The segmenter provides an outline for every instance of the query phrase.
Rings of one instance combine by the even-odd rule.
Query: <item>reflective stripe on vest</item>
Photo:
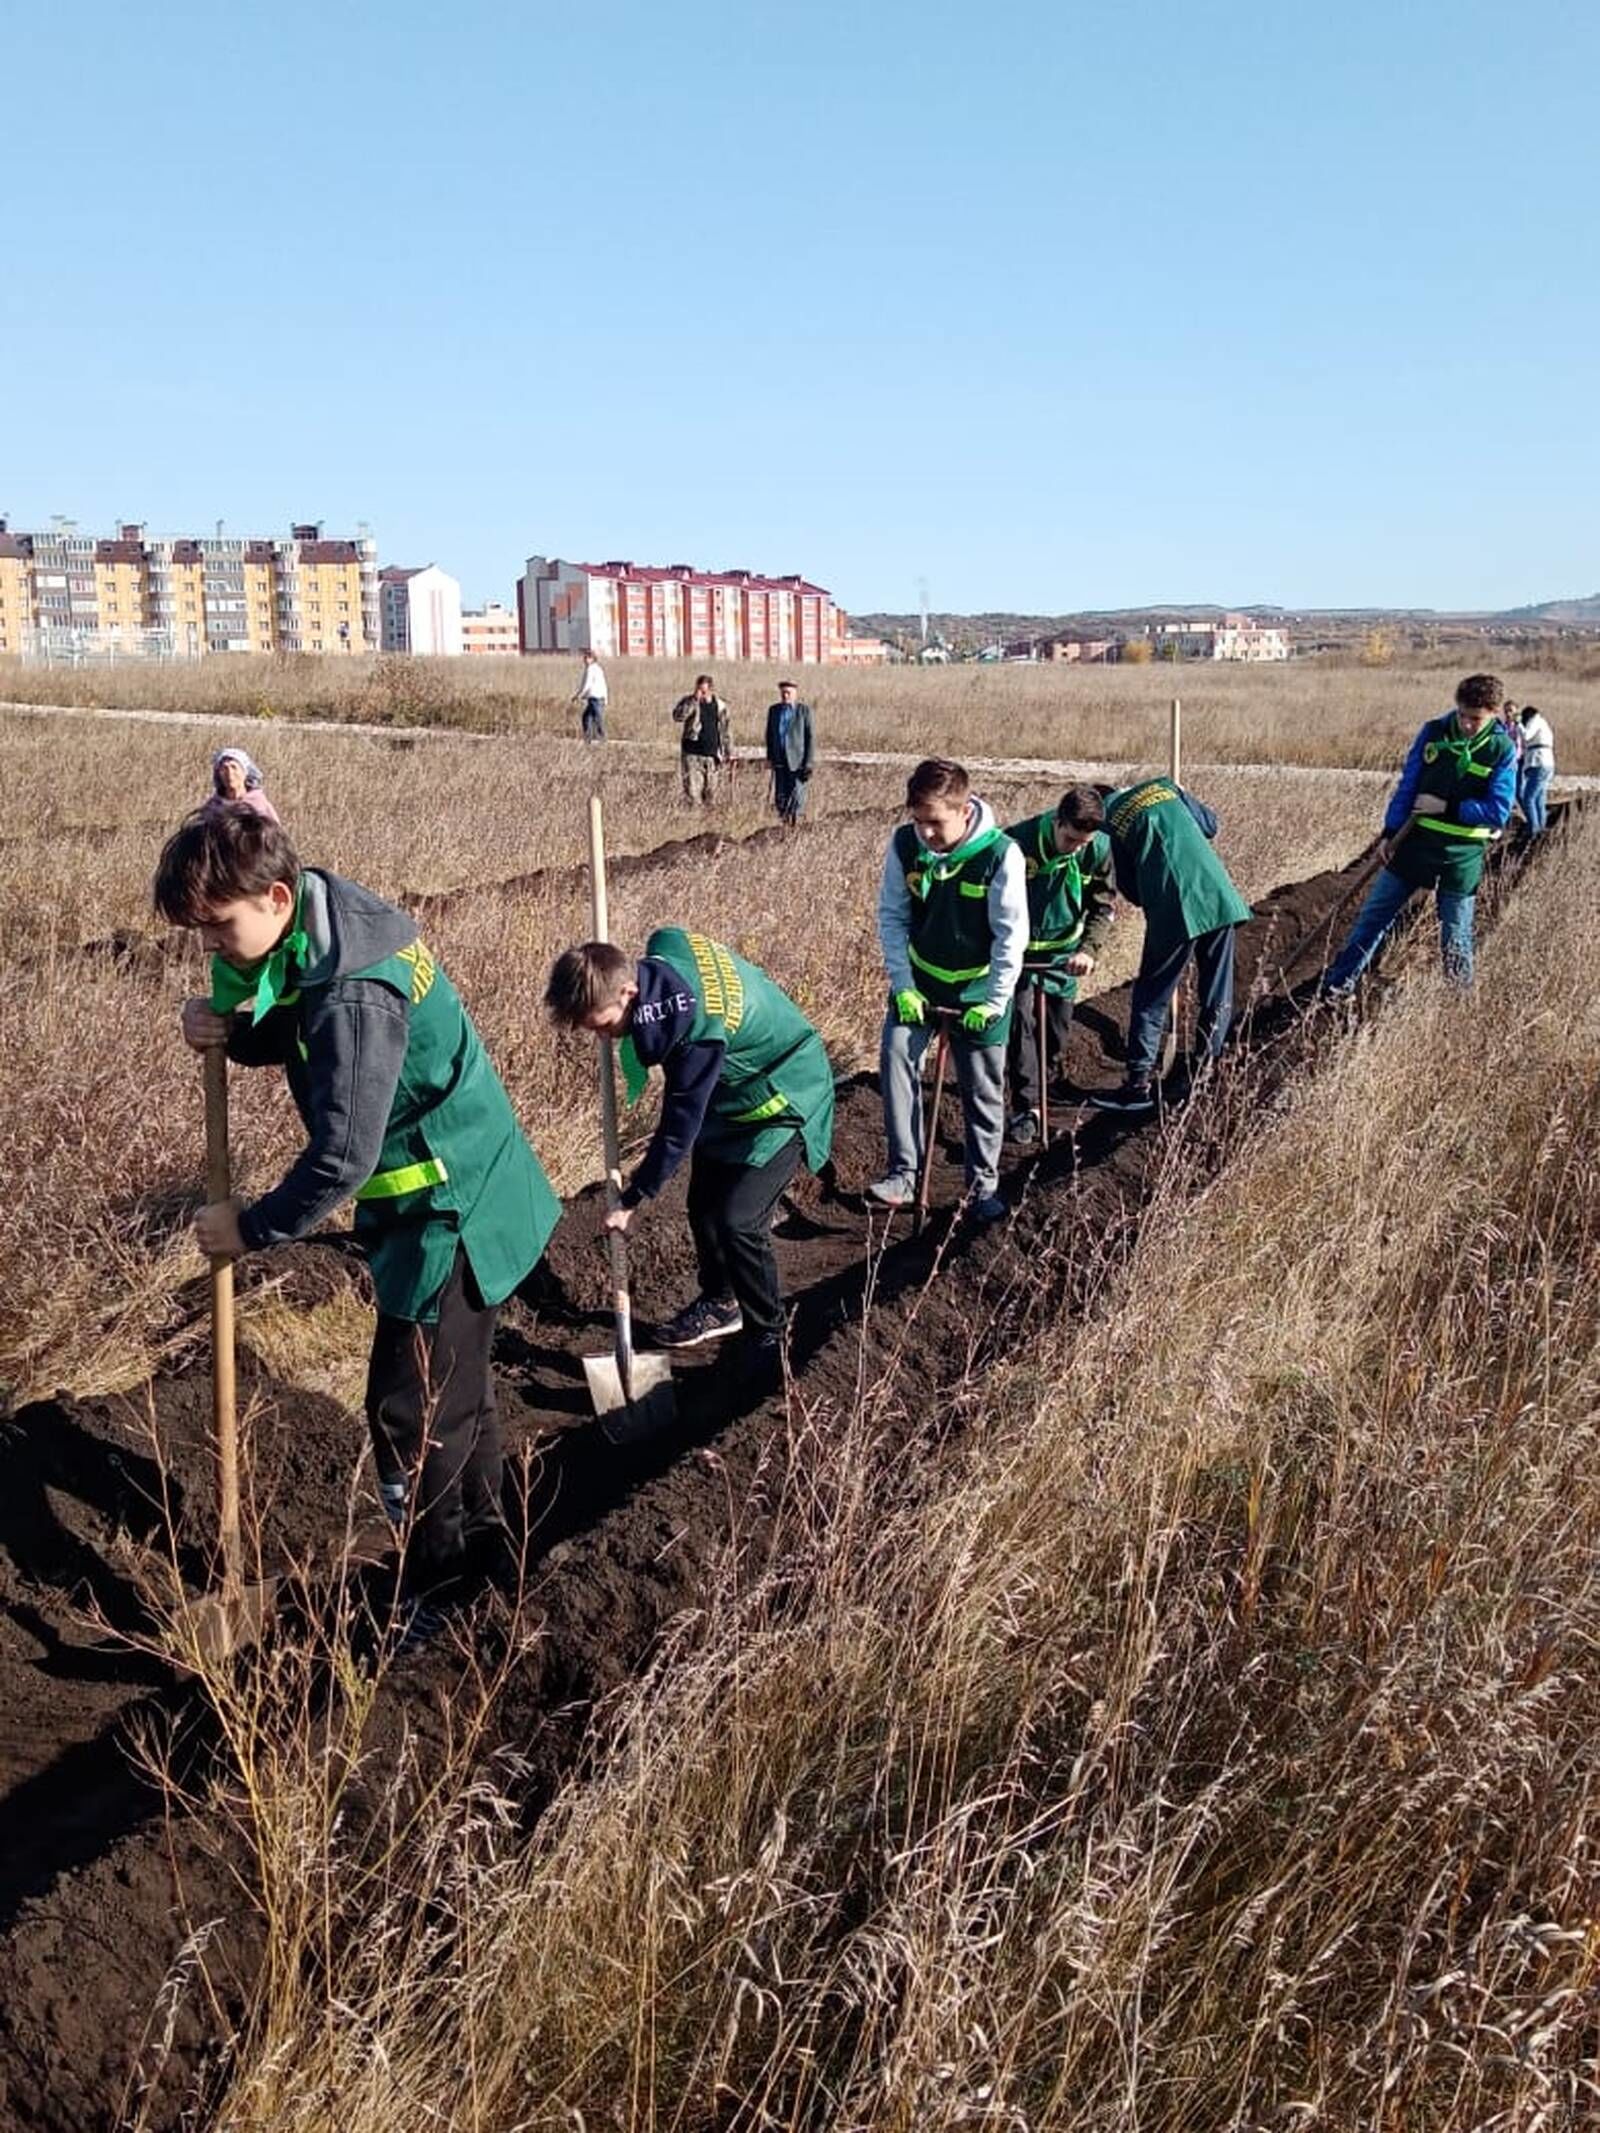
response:
[[[353,1196],[358,1201],[368,1201],[402,1196],[447,1181],[448,1173],[445,1164],[437,1158],[431,1158],[374,1174]]]
[[[789,1109],[788,1099],[780,1092],[748,1110],[728,1115],[731,1123],[750,1124],[759,1123],[782,1114]]]
[[[1440,834],[1461,839],[1484,842],[1493,841],[1499,836],[1500,832],[1490,827],[1455,824],[1433,816],[1422,815],[1413,818],[1414,824]]]
[[[914,944],[908,944],[907,952],[911,963],[931,977],[948,984],[958,985],[987,976],[991,967],[989,963],[964,969],[948,969],[937,965],[920,955]]]

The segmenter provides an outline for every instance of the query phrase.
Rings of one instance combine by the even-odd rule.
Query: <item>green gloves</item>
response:
[[[897,1022],[902,1026],[922,1026],[926,1021],[928,1004],[924,996],[915,989],[906,989],[894,993],[893,1006]]]
[[[990,1004],[977,1004],[968,1008],[961,1017],[961,1026],[964,1031],[976,1035],[983,1035],[1004,1011]]]

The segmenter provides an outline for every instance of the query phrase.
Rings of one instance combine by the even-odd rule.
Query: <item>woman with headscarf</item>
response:
[[[226,747],[214,754],[212,766],[213,791],[205,803],[205,812],[214,813],[228,807],[241,807],[276,825],[280,820],[277,811],[264,792],[262,772],[245,750],[237,747]]]

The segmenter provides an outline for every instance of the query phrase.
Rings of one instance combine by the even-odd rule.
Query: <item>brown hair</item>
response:
[[[579,1028],[591,1014],[615,1004],[633,972],[633,962],[622,950],[608,942],[590,941],[567,949],[552,966],[543,1001],[553,1021],[562,1028]]]
[[[695,677],[694,688],[698,689],[702,684],[714,689],[713,677],[709,674],[700,674]]]
[[[1105,819],[1104,802],[1100,792],[1090,785],[1074,785],[1064,792],[1055,810],[1056,819],[1071,831],[1078,832],[1099,830]]]
[[[909,777],[906,789],[906,806],[910,809],[925,801],[946,799],[955,800],[966,798],[970,790],[969,775],[963,766],[949,759],[929,758],[919,763]]]
[[[1455,690],[1455,704],[1462,709],[1493,711],[1498,710],[1504,701],[1504,686],[1499,678],[1491,674],[1473,674],[1462,679]]]
[[[275,882],[294,887],[302,870],[299,859],[284,827],[240,805],[211,806],[191,814],[163,846],[153,883],[152,898],[156,912],[174,926],[200,926],[218,906],[246,897],[264,894]]]

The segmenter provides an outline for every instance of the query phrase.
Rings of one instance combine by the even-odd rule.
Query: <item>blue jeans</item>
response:
[[[1367,967],[1417,888],[1386,866],[1379,873],[1345,943],[1324,977],[1323,991],[1347,991]],[[1439,919],[1442,964],[1447,981],[1463,989],[1471,986],[1473,975],[1473,933],[1475,892],[1454,892],[1439,886],[1434,892]]]
[[[1547,794],[1553,773],[1551,768],[1542,765],[1534,766],[1525,764],[1520,773],[1518,803],[1526,820],[1530,836],[1543,833],[1547,826]]]
[[[1170,1003],[1192,954],[1195,961],[1198,987],[1197,1052],[1216,1058],[1221,1054],[1232,1017],[1236,933],[1231,925],[1180,942],[1161,957],[1150,958],[1148,944],[1132,988],[1127,1055],[1129,1083],[1148,1085],[1153,1080],[1166,1032]]]
[[[585,741],[601,741],[605,740],[604,719],[606,699],[590,696],[584,698],[581,725],[582,736]]]

